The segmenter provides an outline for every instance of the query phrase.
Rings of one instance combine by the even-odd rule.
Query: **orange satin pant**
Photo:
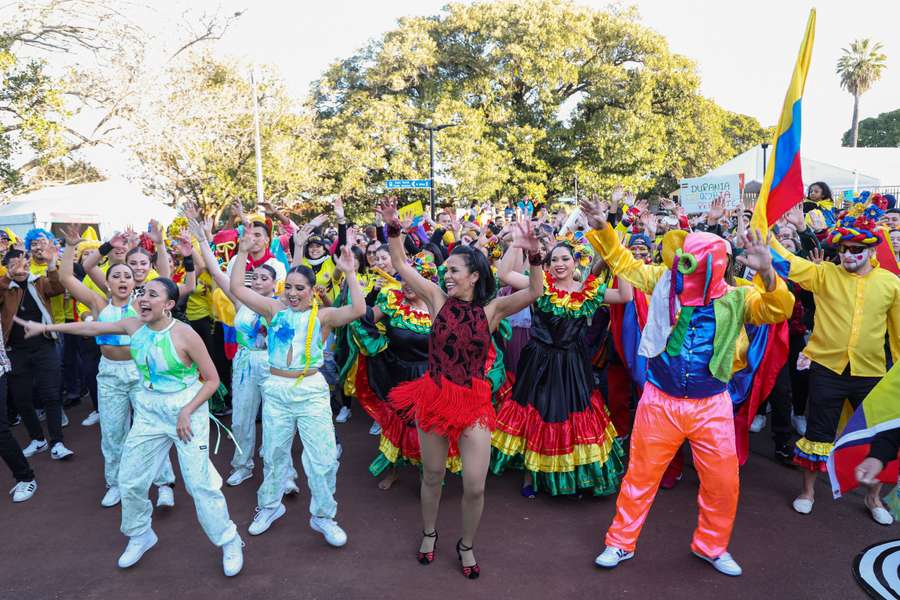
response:
[[[699,515],[691,546],[692,550],[708,557],[715,558],[726,552],[732,531],[739,495],[739,479],[731,398],[727,392],[701,399],[680,399],[666,394],[648,382],[638,406],[632,431],[629,466],[618,495],[616,516],[606,535],[606,544],[628,551],[633,551],[665,470],[684,441],[689,440],[700,481],[698,497]]]

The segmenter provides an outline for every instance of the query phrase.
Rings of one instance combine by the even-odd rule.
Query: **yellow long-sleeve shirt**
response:
[[[900,359],[900,279],[886,270],[877,267],[864,276],[854,274],[837,265],[827,262],[817,264],[794,255],[786,250],[777,240],[772,240],[772,248],[790,263],[789,279],[814,294],[816,306],[813,331],[803,352],[807,357],[838,374],[843,373],[849,364],[850,374],[855,376],[878,377],[886,374],[885,333],[889,336],[891,352],[895,362]]]
[[[647,294],[652,294],[658,280],[669,269],[662,265],[648,265],[635,259],[632,255],[619,241],[617,234],[613,228],[608,225],[604,230],[591,230],[586,236],[589,242],[602,257],[614,274],[628,281]],[[776,277],[776,287],[771,292],[767,291],[762,279],[757,275],[749,287],[745,298],[744,321],[755,325],[777,323],[787,320],[793,311],[794,299],[783,280]]]

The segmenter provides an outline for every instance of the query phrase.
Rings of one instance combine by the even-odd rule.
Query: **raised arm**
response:
[[[102,259],[106,256],[115,248],[125,248],[128,243],[127,235],[122,232],[116,234],[106,242],[102,244],[98,252],[90,255],[81,263],[87,275],[104,295],[110,293],[106,284],[105,275],[98,265]]]
[[[106,304],[106,298],[98,294],[86,286],[75,277],[73,264],[76,246],[80,238],[78,233],[73,225],[62,230],[66,240],[66,245],[64,249],[59,271],[60,282],[77,301],[89,307],[96,317]]]
[[[520,290],[529,287],[529,277],[523,274],[520,270],[524,265],[522,248],[514,248],[511,244],[507,249],[497,266],[497,274],[501,282],[517,290]]]
[[[604,300],[607,304],[626,304],[633,300],[633,287],[626,279],[618,278],[618,288],[614,289],[608,288],[605,293]]]
[[[540,242],[535,231],[527,221],[521,221],[513,228],[514,240],[510,248],[527,251],[529,258],[530,272],[528,280],[529,286],[508,296],[495,298],[484,308],[492,331],[496,330],[501,320],[519,311],[535,302],[544,293],[544,283],[543,258],[540,252]]]
[[[240,304],[230,291],[230,282],[229,277],[218,267],[218,261],[209,245],[205,227],[194,219],[190,219],[188,226],[192,234],[197,238],[202,258],[207,270],[215,283],[236,307],[238,308]]]
[[[393,200],[387,200],[380,203],[376,210],[387,225],[388,231],[388,245],[393,267],[404,282],[408,285],[426,302],[432,315],[436,315],[437,311],[443,306],[446,296],[442,290],[437,285],[421,276],[416,269],[407,263],[403,243],[400,237],[401,226],[397,211],[396,204]]]
[[[784,281],[777,275],[773,266],[773,260],[767,242],[758,231],[752,230],[743,238],[743,253],[736,258],[738,262],[756,272],[753,282],[754,286],[746,291],[744,321],[754,324],[764,324],[777,323],[787,320],[792,314],[795,300]],[[769,238],[775,237],[768,233]]]
[[[319,319],[323,326],[332,329],[345,325],[364,316],[366,312],[365,298],[355,273],[356,267],[354,256],[347,245],[339,249],[340,253],[335,263],[337,269],[344,273],[349,293],[350,304],[335,308],[324,308],[319,313]]]
[[[263,296],[245,286],[245,279],[247,260],[249,250],[253,243],[248,231],[240,241],[239,251],[235,257],[230,277],[229,290],[236,300],[245,305],[258,314],[269,320],[283,308],[283,304],[277,300]]]
[[[652,293],[656,283],[666,270],[666,266],[648,265],[643,263],[634,258],[631,254],[620,242],[616,233],[606,221],[608,209],[606,203],[595,200],[582,200],[581,208],[593,230],[587,233],[587,239],[604,260],[612,272],[621,279],[625,279],[646,293]]]
[[[182,256],[185,273],[184,283],[178,283],[179,295],[180,298],[185,298],[196,289],[196,269],[194,257],[194,250],[190,235],[182,233],[174,243],[175,248]]]

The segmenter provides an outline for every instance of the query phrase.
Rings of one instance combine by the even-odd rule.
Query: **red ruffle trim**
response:
[[[827,463],[822,461],[813,461],[802,457],[795,454],[792,460],[793,464],[807,471],[827,473]]]
[[[498,411],[497,418],[497,429],[510,435],[524,439],[528,450],[547,456],[572,454],[576,445],[603,445],[607,438],[607,429],[611,424],[602,395],[598,390],[593,390],[589,406],[583,411],[571,413],[566,421],[555,423],[546,423],[533,405],[521,405],[510,397],[503,402]]]
[[[423,377],[418,380],[399,384],[389,394],[390,405],[403,417],[411,417],[423,431],[443,436],[453,441],[457,440],[462,432],[473,426],[480,425],[492,431],[496,422],[496,416],[491,401],[491,387],[489,382],[474,378],[470,387],[458,385],[443,378],[437,384],[427,372]]]

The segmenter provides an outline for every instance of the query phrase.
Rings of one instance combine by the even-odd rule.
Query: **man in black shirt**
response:
[[[22,327],[14,322],[14,317],[37,322],[51,323],[49,298],[64,292],[56,267],[56,253],[52,252],[45,277],[30,273],[28,259],[22,251],[14,249],[7,252],[2,261],[8,270],[7,276],[0,278],[0,321],[11,365],[9,383],[12,399],[32,439],[23,452],[26,458],[50,448],[52,459],[65,459],[73,454],[63,443],[60,385],[60,361],[55,338],[40,336],[26,338]],[[49,443],[44,439],[43,430],[34,408],[34,394],[41,398],[46,412]]]

